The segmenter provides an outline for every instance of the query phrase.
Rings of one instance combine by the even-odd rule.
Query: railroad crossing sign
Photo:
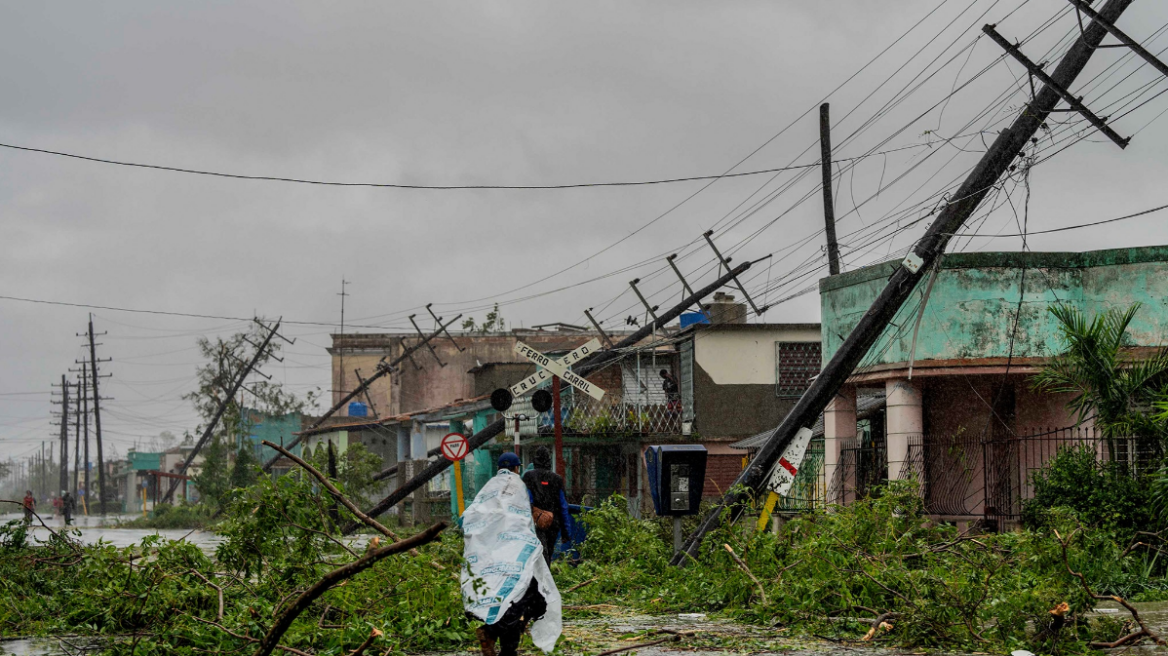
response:
[[[805,427],[798,431],[791,442],[783,452],[771,473],[768,485],[768,495],[758,521],[758,530],[763,532],[779,499],[790,491],[794,481],[805,455],[806,449],[813,433],[811,429]]]
[[[791,488],[805,455],[806,450],[813,432],[807,428],[802,428],[781,455],[771,474],[769,490],[781,496],[785,495]]]
[[[554,375],[597,400],[601,400],[606,392],[570,370],[571,366],[588,355],[600,349],[600,340],[594,338],[561,358],[555,359],[545,355],[520,342],[516,342],[515,352],[541,367],[538,371],[517,383],[510,388],[512,395],[517,397],[534,390],[543,382],[550,379]]]
[[[466,437],[458,433],[450,433],[441,440],[440,446],[443,456],[447,459],[453,462],[458,462],[465,458],[468,454],[468,442]]]

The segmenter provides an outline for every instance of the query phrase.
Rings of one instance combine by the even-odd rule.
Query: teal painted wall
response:
[[[261,442],[266,440],[276,444],[283,444],[290,443],[295,437],[294,433],[299,432],[302,428],[302,418],[300,413],[295,413],[279,416],[270,416],[254,411],[247,411],[248,418],[251,423],[249,439],[258,458],[264,463],[278,453],[269,447],[262,446]],[[291,450],[295,455],[300,455],[300,446],[296,445]]]
[[[1168,334],[1168,245],[1081,253],[972,253],[947,255],[934,283],[920,323],[915,353],[916,361],[1005,357],[1010,356],[1010,336],[1017,319],[1017,330],[1013,347],[1013,357],[1049,357],[1064,350],[1054,320],[1047,308],[1059,301],[1073,303],[1089,316],[1113,308],[1125,309],[1137,301],[1143,305],[1129,331],[1137,346],[1159,346]],[[886,284],[899,262],[879,264],[820,281],[824,355],[830,358]],[[862,362],[861,367],[909,361],[914,328],[929,279],[927,274]],[[1019,291],[1025,280],[1019,317]]]

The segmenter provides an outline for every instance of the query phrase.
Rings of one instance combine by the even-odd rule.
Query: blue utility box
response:
[[[646,450],[646,461],[650,490],[656,513],[660,516],[684,516],[698,513],[703,491],[707,458],[707,451],[705,446],[682,444],[651,446]]]

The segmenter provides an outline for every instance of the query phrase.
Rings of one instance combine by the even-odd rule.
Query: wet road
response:
[[[86,544],[95,544],[100,540],[118,547],[131,546],[140,543],[143,538],[152,535],[158,535],[174,540],[184,538],[209,553],[222,541],[221,537],[211,532],[176,529],[142,529],[117,527],[118,520],[127,521],[135,518],[131,515],[109,515],[104,518],[93,516],[85,516],[75,517],[73,525],[67,528],[80,530],[80,540]],[[66,528],[61,517],[43,517],[45,523],[55,531],[60,531]],[[48,530],[34,521],[32,536],[40,540],[47,540],[49,536]],[[17,513],[0,514],[0,525],[9,521],[22,519],[22,514]]]

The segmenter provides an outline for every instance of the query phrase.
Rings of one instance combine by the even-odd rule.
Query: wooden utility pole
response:
[[[88,515],[88,499],[91,492],[90,457],[89,446],[90,442],[89,437],[88,380],[86,379],[88,366],[83,360],[82,376],[81,381],[83,410],[82,415],[84,438],[84,460],[83,464],[84,472],[84,486],[85,496],[82,500],[84,512]]]
[[[71,490],[76,497],[79,481],[80,445],[81,433],[81,386],[78,382],[76,385],[74,421],[75,419],[74,436],[74,457],[73,480]]]
[[[346,286],[351,283],[342,278],[342,291],[338,294],[341,298],[340,323],[340,339],[342,346],[338,347],[339,364],[338,371],[338,389],[334,391],[334,399],[337,394],[344,395],[345,389],[344,346],[343,348],[344,331],[345,298],[349,295],[345,290]]]
[[[565,465],[563,451],[563,435],[561,401],[561,379],[557,376],[553,376],[551,393],[553,398],[554,454],[555,452],[555,471],[561,478],[565,478]]]
[[[61,380],[62,395],[61,412],[60,451],[59,484],[59,489],[63,492],[68,491],[68,436],[69,386],[66,375],[62,373]]]
[[[830,275],[840,274],[839,255],[835,226],[834,205],[832,179],[833,174],[832,165],[832,153],[830,137],[829,103],[823,103],[820,108],[820,121],[821,155],[826,239]]]
[[[658,315],[656,320],[642,327],[619,342],[610,350],[599,351],[583,359],[573,367],[573,371],[583,378],[621,357],[619,350],[632,346],[675,319],[684,311],[727,284],[732,282],[741,274],[750,268],[753,263],[748,261],[740,264],[685,299],[668,311]],[[451,462],[444,457],[432,462],[424,469],[375,505],[367,514],[372,517],[378,516],[404,499],[450,466]],[[468,439],[468,454],[493,439],[504,430],[505,419],[498,419]],[[342,530],[347,534],[356,529],[359,524],[351,523]]]
[[[395,370],[398,365],[411,357],[413,353],[444,332],[447,327],[463,316],[459,315],[423,338],[419,343],[404,349],[402,354],[389,363],[380,362],[375,373],[367,379],[362,380],[361,384],[344,396],[310,426],[283,447],[290,450],[302,441],[304,434],[317,428],[354,398],[363,393],[373,382]],[[282,455],[277,454],[264,464],[262,468],[267,473]]]
[[[93,412],[97,452],[97,471],[99,490],[99,511],[100,515],[105,515],[105,504],[107,499],[106,486],[106,474],[104,464],[102,430],[101,426],[100,409],[99,377],[98,368],[99,361],[96,356],[96,346],[92,315],[90,313],[88,325],[88,338],[90,354],[90,371],[92,379],[93,395]]]
[[[180,477],[172,478],[167,491],[161,502],[165,504],[170,503],[174,493],[182,480],[191,464],[210,438],[223,414],[238,392],[247,376],[265,354],[268,346],[277,333],[281,322],[277,320],[275,326],[271,328],[262,343],[257,347],[253,356],[240,372],[205,428],[203,433],[183,462],[178,472]]]
[[[696,556],[704,536],[726,520],[733,521],[741,516],[749,494],[763,489],[778,458],[801,429],[811,427],[914,290],[920,279],[942,253],[951,238],[976,210],[986,195],[1018,157],[1083,69],[1107,32],[1100,24],[1094,22],[1084,30],[1050,77],[1054,85],[1046,84],[1027,105],[1009,128],[1000,134],[925,234],[889,279],[886,286],[834,355],[734,484],[688,539],[682,551],[673,557],[672,564],[679,565]],[[1113,24],[1133,0],[1109,0],[1099,13],[1104,20]]]

